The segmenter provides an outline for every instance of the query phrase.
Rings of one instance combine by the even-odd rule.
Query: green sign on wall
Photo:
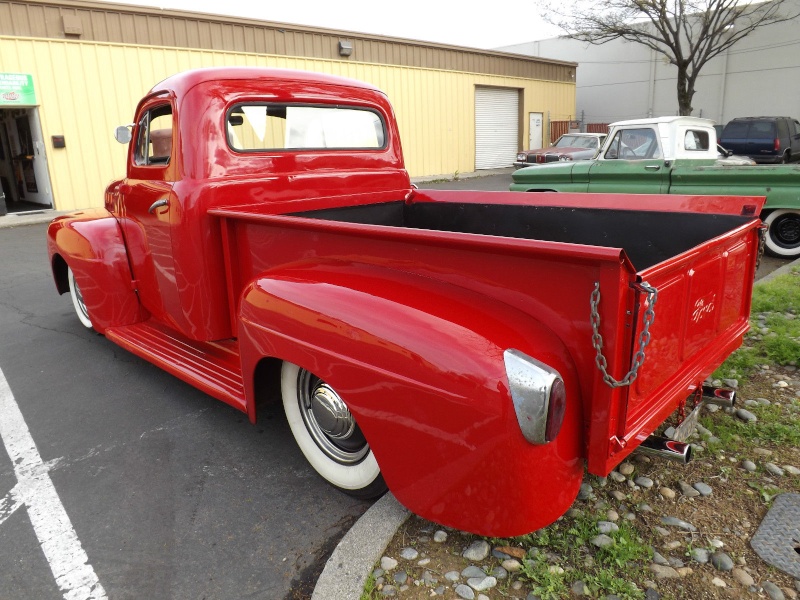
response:
[[[4,73],[0,72],[0,106],[15,105],[37,105],[36,100],[32,75],[28,74],[12,73]]]

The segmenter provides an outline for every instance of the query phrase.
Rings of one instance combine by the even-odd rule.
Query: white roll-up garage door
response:
[[[515,89],[477,87],[475,94],[476,134],[476,169],[504,168],[512,166],[519,149],[519,92]]]

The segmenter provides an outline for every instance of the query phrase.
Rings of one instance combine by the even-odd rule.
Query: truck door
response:
[[[127,246],[136,289],[141,303],[156,319],[181,329],[184,319],[179,307],[172,249],[171,225],[177,208],[174,204],[172,189],[176,176],[173,112],[169,99],[156,98],[143,106],[133,132],[132,149],[129,153],[128,178],[119,186],[120,200]]]
[[[639,193],[667,193],[669,184],[669,169],[664,160],[656,130],[650,127],[642,127],[618,130],[600,157],[595,161],[589,172],[589,192]]]

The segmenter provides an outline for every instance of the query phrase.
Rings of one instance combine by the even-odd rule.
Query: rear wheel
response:
[[[81,291],[75,279],[74,274],[71,268],[68,268],[68,279],[70,294],[75,311],[82,325],[83,325],[88,329],[92,329],[92,323],[88,314]]]
[[[764,221],[769,227],[765,243],[767,252],[775,256],[789,258],[800,258],[800,211],[782,209],[771,212]]]
[[[320,378],[292,363],[284,362],[281,373],[282,400],[289,425],[301,451],[314,469],[332,485],[351,496],[364,499],[380,495],[387,489],[376,460],[360,428],[344,402],[335,390]]]

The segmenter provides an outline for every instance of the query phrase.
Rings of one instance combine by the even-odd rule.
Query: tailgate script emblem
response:
[[[715,309],[715,301],[716,295],[713,293],[697,300],[694,305],[694,310],[692,314],[692,322],[698,323],[706,316],[711,314]]]

